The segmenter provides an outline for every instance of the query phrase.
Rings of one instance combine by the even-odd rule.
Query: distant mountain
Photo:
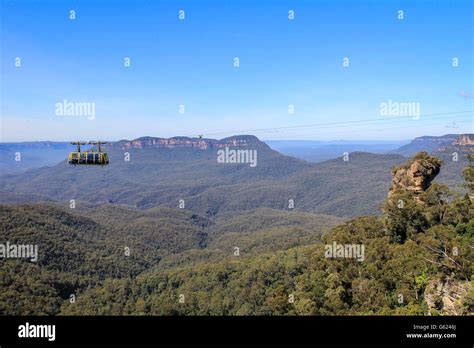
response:
[[[269,140],[261,143],[267,145],[274,150],[286,155],[313,162],[319,162],[339,157],[345,152],[356,152],[354,151],[377,153],[385,153],[400,147],[407,142],[350,141],[302,141],[298,140],[284,141]],[[53,166],[66,159],[68,153],[75,150],[75,146],[67,142],[36,141],[38,142],[0,143],[0,175],[16,173],[30,169],[48,166]],[[123,140],[107,144],[103,149],[120,148],[124,150],[132,148],[138,149],[146,147],[163,148],[196,148],[200,149],[221,148],[228,145],[235,145],[232,137],[220,140],[203,138],[175,137],[167,139],[147,136],[132,140]],[[244,141],[248,144],[252,143],[252,137],[239,136],[239,141]],[[16,162],[15,157],[17,153],[21,153],[21,160]],[[91,148],[86,145],[84,149]]]
[[[48,166],[53,166],[66,159],[69,152],[76,150],[76,147],[67,142],[36,141],[38,142],[0,143],[0,175],[16,173],[30,169]],[[125,150],[130,149],[151,148],[165,148],[169,149],[180,148],[193,148],[202,150],[216,148],[222,148],[226,146],[254,146],[255,148],[266,146],[264,143],[257,141],[251,136],[239,136],[238,139],[234,137],[226,138],[221,140],[183,137],[174,137],[169,139],[152,137],[143,137],[133,140],[123,140],[115,142],[110,142],[104,146],[104,150],[115,150],[120,149]],[[82,150],[91,149],[91,145],[83,145]]]
[[[407,141],[324,141],[274,140],[264,141],[273,149],[283,154],[291,156],[313,162],[320,162],[342,156],[343,153],[348,152],[366,152],[382,154],[397,149],[409,142]]]
[[[192,196],[189,205],[190,209],[203,213],[219,214],[217,213],[254,209],[258,207],[264,207],[278,209],[287,209],[289,199],[295,200],[295,210],[308,211],[339,216],[354,216],[378,213],[390,181],[390,168],[401,163],[406,159],[398,155],[382,155],[363,153],[351,153],[347,162],[340,158],[312,165],[299,171],[292,175],[278,180],[214,187]]]
[[[0,181],[0,192],[4,192],[1,201],[5,203],[25,203],[52,200],[68,203],[71,199],[97,204],[118,204],[143,209],[158,206],[177,208],[181,199],[185,209],[207,217],[212,217],[230,212],[247,211],[258,208],[289,209],[289,201],[293,200],[295,210],[347,217],[379,213],[381,204],[390,184],[390,172],[392,167],[405,161],[406,157],[396,154],[373,154],[361,152],[350,153],[347,162],[341,157],[319,163],[311,163],[278,153],[254,136],[233,136],[222,140],[178,137],[168,139],[147,137],[110,143],[103,147],[108,152],[111,162],[107,167],[71,166],[63,161],[53,167],[46,167],[29,170],[23,173],[3,176]],[[257,165],[253,167],[247,163],[217,163],[218,152],[226,148],[237,151],[246,150],[257,151]],[[457,190],[462,182],[461,173],[465,163],[463,159],[455,163],[447,158],[437,179],[448,183]]]
[[[0,143],[0,175],[24,171],[29,169],[47,166],[52,166],[65,159],[69,151],[73,151],[74,147],[67,142],[37,141],[39,142],[2,143]]]
[[[104,146],[105,149],[111,148],[115,149],[118,147],[124,150],[131,149],[154,148],[165,148],[169,149],[180,148],[190,148],[204,150],[215,148],[223,148],[227,146],[234,147],[252,148],[253,149],[270,148],[266,144],[254,136],[250,135],[240,135],[222,139],[220,140],[204,138],[177,137],[167,138],[162,138],[146,136],[147,137],[141,137],[134,140],[123,140],[116,142],[111,142]]]
[[[72,199],[99,204],[110,203],[142,208],[161,206],[177,208],[180,200],[184,200],[185,208],[205,216],[213,216],[227,212],[245,211],[263,207],[289,210],[289,201],[293,199],[296,210],[343,216],[356,216],[362,214],[377,214],[390,181],[390,167],[404,161],[403,156],[360,153],[350,154],[348,163],[340,157],[317,165],[280,154],[253,136],[235,136],[220,140],[179,137],[168,139],[146,137],[133,140],[124,140],[103,146],[111,158],[110,165],[102,167],[71,166],[63,161],[55,166],[33,169],[21,174],[4,176],[0,182],[0,191],[9,192],[4,201],[13,203],[28,202],[29,197],[34,197],[36,201],[41,201],[40,197],[64,202]],[[252,167],[248,164],[226,164],[217,162],[217,152],[226,147],[236,150],[257,150],[257,167]],[[125,160],[128,155],[130,161]]]
[[[239,136],[218,140],[182,138],[163,139],[146,137],[130,141],[123,141],[107,144],[103,149],[109,153],[110,165],[102,167],[72,166],[63,161],[53,167],[37,168],[18,175],[5,175],[0,181],[0,191],[26,195],[35,194],[62,201],[73,199],[79,199],[96,203],[116,203],[133,205],[141,208],[165,204],[176,208],[179,199],[195,195],[208,189],[225,185],[270,181],[282,178],[310,167],[309,163],[293,158],[281,155],[253,136]],[[217,163],[217,151],[222,150],[227,145],[232,150],[257,150],[256,166],[252,167],[247,163]]]
[[[446,153],[450,151],[458,151],[463,152],[472,151],[474,148],[474,134],[449,134],[441,136],[424,136],[416,138],[410,143],[390,152],[393,153],[400,154],[406,156],[412,156],[421,151],[426,151],[431,154],[442,153]]]

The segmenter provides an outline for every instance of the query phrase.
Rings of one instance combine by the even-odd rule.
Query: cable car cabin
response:
[[[69,153],[68,158],[68,163],[74,165],[109,165],[109,159],[107,153],[101,151],[100,145],[106,142],[74,142],[73,144],[77,146],[77,151]],[[86,144],[99,145],[98,151],[93,150],[89,150],[81,152],[80,145],[84,145]]]
[[[93,165],[105,165],[109,164],[109,160],[107,154],[103,152],[98,152],[86,151],[84,152],[71,152],[68,157],[68,163],[76,165],[78,164]]]

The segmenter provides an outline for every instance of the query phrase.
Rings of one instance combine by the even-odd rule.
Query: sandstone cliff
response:
[[[454,146],[474,146],[474,135],[472,134],[462,134],[464,135],[460,135],[453,143]]]
[[[205,150],[213,148],[236,147],[250,147],[254,148],[269,147],[254,136],[246,135],[241,136],[236,136],[225,138],[220,140],[204,138],[177,137],[169,138],[143,137],[132,140],[124,140],[109,144],[104,148],[109,148],[118,146],[123,150],[149,148],[166,148],[170,149],[175,148],[192,148],[201,150]]]
[[[425,152],[419,152],[414,158],[403,165],[396,167],[392,170],[392,183],[388,195],[389,197],[395,193],[403,191],[411,191],[417,195],[427,190],[431,184],[432,180],[439,174],[442,162],[437,158],[429,155]]]

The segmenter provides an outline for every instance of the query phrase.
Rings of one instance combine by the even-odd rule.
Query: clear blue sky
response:
[[[264,139],[406,139],[418,136],[473,132],[473,113],[455,114],[428,118],[427,114],[473,110],[473,2],[469,0],[349,1],[290,0],[286,1],[243,0],[185,1],[180,0],[48,1],[1,0],[1,89],[1,141],[94,139],[115,140],[149,135],[162,137],[203,134],[218,138],[245,130]],[[403,118],[395,120],[380,114],[380,104],[389,100],[396,102],[416,102],[420,104],[421,119]],[[65,99],[72,102],[92,102],[96,104],[95,118],[56,116],[55,104]],[[284,129],[267,132],[251,130],[314,124],[338,123],[386,118],[388,120],[366,124],[353,123],[319,127]],[[131,67],[123,67],[124,57],[131,57]],[[233,67],[233,57],[240,57],[240,68]],[[76,20],[69,20],[69,10],[76,10]],[[295,20],[288,20],[288,10],[295,10]],[[404,10],[404,20],[397,20],[397,10]],[[452,67],[452,57],[459,57],[459,67]],[[349,67],[342,67],[343,57],[349,57]],[[177,12],[185,10],[185,20],[179,20]],[[288,114],[289,104],[295,105],[295,114]],[[21,57],[21,67],[15,67],[15,57]],[[179,104],[185,104],[185,114],[179,113]],[[462,90],[471,97],[459,96]]]

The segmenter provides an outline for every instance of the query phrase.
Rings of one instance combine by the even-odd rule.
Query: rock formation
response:
[[[268,148],[269,147],[254,136],[244,135],[234,136],[226,138],[220,140],[205,138],[176,137],[170,138],[143,137],[133,140],[124,140],[113,143],[109,143],[107,147],[109,148],[117,146],[123,150],[136,149],[140,149],[148,147],[159,148],[166,148],[170,149],[175,148],[193,148],[201,150],[205,150],[213,148],[238,147],[264,147]]]
[[[469,293],[473,291],[471,283],[467,281],[461,281],[452,279],[448,277],[444,280],[436,279],[431,280],[425,288],[424,297],[428,307],[428,315],[466,315],[470,314],[469,311],[465,304],[468,300]]]
[[[392,181],[388,196],[390,196],[397,192],[410,191],[417,195],[426,191],[430,186],[432,181],[439,173],[442,162],[436,157],[430,156],[425,152],[420,152],[412,159],[405,164],[394,168],[392,171]]]
[[[474,134],[462,134],[464,135],[460,135],[453,143],[454,146],[474,146]]]

